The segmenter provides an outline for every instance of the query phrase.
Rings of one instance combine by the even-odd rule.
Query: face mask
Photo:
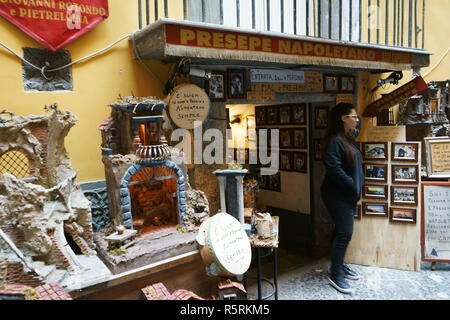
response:
[[[359,134],[359,129],[350,129],[346,131],[346,134],[348,138],[352,139],[356,139],[356,138]]]

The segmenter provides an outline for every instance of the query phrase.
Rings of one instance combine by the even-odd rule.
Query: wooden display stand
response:
[[[375,199],[366,195],[364,189],[360,205],[364,201],[381,203],[385,205],[386,215],[365,214],[363,205],[361,219],[355,219],[353,236],[346,253],[345,263],[350,263],[397,269],[419,271],[421,258],[420,247],[421,203],[419,195],[420,185],[420,158],[421,152],[419,143],[419,150],[416,150],[417,156],[414,160],[400,160],[392,156],[392,142],[386,142],[386,158],[375,160],[363,160],[363,164],[374,164],[385,165],[386,180],[382,182],[374,182],[373,185],[387,186],[385,198]],[[409,187],[416,188],[415,204],[401,205],[393,204],[392,186]],[[399,181],[393,178],[393,165],[416,166],[417,181]],[[401,219],[392,219],[392,208],[400,208],[415,209],[415,220],[407,223]]]

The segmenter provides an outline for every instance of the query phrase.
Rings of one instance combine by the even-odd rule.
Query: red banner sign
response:
[[[82,35],[94,27],[108,17],[108,4],[107,0],[75,0],[71,1],[63,0],[0,0],[0,15],[8,20],[37,41],[52,51],[56,51]]]
[[[214,29],[175,25],[176,24],[165,24],[166,36],[166,42],[169,44],[194,47],[204,48],[259,52],[312,57],[332,59],[341,59],[351,61],[383,62],[394,64],[411,64],[412,58],[411,53],[383,49],[354,46],[343,44],[335,44],[273,36],[253,34]]]
[[[409,82],[390,93],[382,98],[375,101],[367,106],[363,114],[364,117],[373,117],[377,116],[380,111],[387,109],[416,94],[428,88],[427,84],[420,75]]]

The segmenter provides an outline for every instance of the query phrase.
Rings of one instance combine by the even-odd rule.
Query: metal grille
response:
[[[159,166],[157,167],[145,167],[137,172],[131,177],[129,181],[129,185],[141,184],[153,181],[157,181],[164,180],[172,178],[177,178],[176,174],[172,169],[165,166]]]
[[[30,176],[29,163],[27,158],[25,154],[19,151],[13,150],[15,151],[9,151],[4,154],[0,157],[0,173],[2,174],[6,172],[11,174],[18,178],[22,178]]]

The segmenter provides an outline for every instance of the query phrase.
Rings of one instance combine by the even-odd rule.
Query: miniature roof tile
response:
[[[141,290],[144,294],[147,300],[165,300],[165,296],[166,297],[170,296],[170,294],[166,287],[165,287],[163,283],[159,282],[141,289]]]
[[[246,293],[248,293],[247,292],[242,284],[237,282],[229,281],[225,281],[223,282],[219,282],[218,286],[219,290],[229,288],[234,287]]]
[[[71,296],[66,292],[64,290],[59,284],[56,283],[46,284],[35,288],[25,285],[11,284],[0,285],[0,295],[22,295],[26,298],[28,294],[32,299],[41,300],[72,300]]]
[[[178,289],[174,291],[171,296],[173,298],[170,300],[188,300],[192,299],[199,300],[204,300],[206,299],[202,298],[191,291],[189,291],[185,289]]]
[[[110,124],[113,120],[113,119],[111,116],[107,118],[98,128],[98,130],[102,131],[108,128]]]
[[[51,284],[46,284],[36,288],[35,289],[39,292],[40,298],[39,300],[72,300],[71,296],[66,292],[64,290],[59,284],[55,283],[49,283]]]
[[[184,289],[176,289],[171,295],[163,283],[159,282],[141,289],[145,296],[147,300],[188,300],[192,299],[201,300],[205,300],[205,299],[197,295],[191,291]]]

